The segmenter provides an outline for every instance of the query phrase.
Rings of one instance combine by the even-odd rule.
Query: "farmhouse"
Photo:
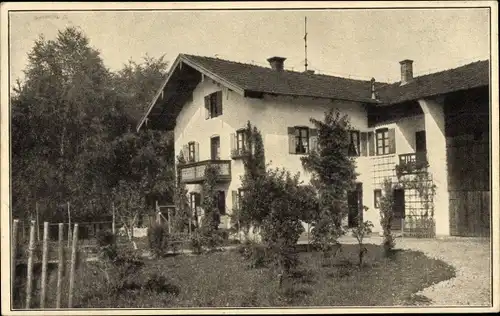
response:
[[[148,128],[174,131],[176,153],[182,151],[188,162],[180,167],[180,181],[186,184],[190,193],[192,209],[201,214],[199,193],[207,164],[218,164],[221,168],[218,187],[218,200],[223,226],[228,227],[230,210],[238,207],[240,179],[244,172],[242,157],[245,153],[245,135],[242,130],[250,120],[262,133],[266,160],[272,167],[283,167],[292,172],[301,172],[301,178],[307,184],[310,176],[303,171],[300,158],[316,148],[317,134],[309,118],[323,119],[325,111],[335,108],[349,116],[353,130],[349,133],[352,144],[351,154],[355,156],[357,167],[357,189],[348,195],[349,208],[348,225],[355,225],[353,220],[364,205],[370,208],[363,216],[375,224],[374,231],[380,231],[378,201],[382,193],[382,182],[389,177],[396,183],[403,183],[393,191],[395,217],[393,225],[396,229],[404,228],[405,223],[420,219],[432,219],[434,235],[481,236],[489,235],[490,208],[489,149],[489,61],[480,61],[456,68],[417,77],[413,77],[413,60],[401,60],[401,81],[396,83],[356,80],[307,72],[287,71],[284,66],[285,58],[275,57],[268,58],[269,68],[214,58],[179,54],[165,80],[136,129]]]

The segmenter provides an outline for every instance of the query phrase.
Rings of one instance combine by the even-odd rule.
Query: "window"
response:
[[[379,207],[380,209],[380,201],[382,194],[381,190],[380,189],[376,189],[375,191],[374,189],[374,207],[378,209]]]
[[[214,160],[219,160],[220,158],[220,137],[216,136],[217,137],[213,137],[210,139],[211,143],[211,159]]]
[[[378,129],[380,130],[376,130],[376,143],[377,155],[382,155],[389,154],[389,133],[388,129]]]
[[[237,210],[238,209],[241,207],[242,197],[243,199],[244,190],[240,188],[237,190],[233,190],[232,193],[232,197],[233,209]]]
[[[188,145],[189,154],[188,155],[188,161],[191,162],[195,162],[195,142],[189,142]]]
[[[300,154],[305,154],[309,152],[309,128],[305,127],[296,127],[295,130],[295,153]]]
[[[348,151],[349,156],[360,156],[360,132],[358,131],[350,131],[349,134],[350,142],[349,149],[349,153]]]
[[[246,146],[246,130],[238,130],[236,134],[236,141],[237,139],[236,145],[236,149],[239,151],[244,151]]]
[[[218,91],[206,96],[205,97],[205,103],[206,119],[213,118],[222,115],[222,91]]]

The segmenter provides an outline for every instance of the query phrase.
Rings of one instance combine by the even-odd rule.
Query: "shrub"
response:
[[[172,284],[172,282],[162,275],[152,274],[148,276],[148,280],[144,284],[144,289],[154,292],[159,293],[171,294],[177,296],[180,292],[180,288],[176,285]]]
[[[156,257],[160,257],[164,256],[167,252],[170,238],[167,227],[164,225],[155,223],[149,228],[147,233],[148,237],[149,247],[152,252]]]
[[[359,251],[358,255],[359,259],[358,263],[359,267],[361,267],[363,262],[363,258],[365,254],[366,254],[368,250],[367,249],[363,244],[363,242],[364,238],[372,233],[373,224],[369,221],[362,221],[362,216],[358,214],[357,221],[357,225],[352,231],[352,236],[355,237],[358,243],[359,247]],[[368,211],[368,207],[364,206],[364,211]]]
[[[194,254],[199,254],[203,253],[203,245],[204,241],[203,240],[203,236],[197,231],[196,231],[192,233],[190,241],[190,245],[192,250]]]
[[[98,254],[105,259],[110,260],[114,260],[118,254],[116,242],[116,238],[112,231],[105,229],[107,230],[101,230],[97,233],[96,238],[98,249]]]
[[[393,198],[393,187],[392,183],[390,179],[386,178],[383,183],[383,193],[380,199],[380,221],[383,231],[383,242],[384,252],[386,256],[390,256],[395,245],[394,238],[392,234],[392,221],[394,217],[393,210],[394,201]]]
[[[243,258],[247,261],[250,268],[261,268],[267,266],[268,261],[266,250],[266,246],[258,244],[254,242],[246,242],[239,246],[237,250]]]

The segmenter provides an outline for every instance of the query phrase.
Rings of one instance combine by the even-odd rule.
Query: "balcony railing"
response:
[[[180,170],[181,183],[191,184],[200,183],[205,180],[205,170],[208,165],[215,165],[219,166],[219,172],[218,181],[222,182],[226,182],[231,180],[231,160],[204,160],[206,161],[201,161],[187,164],[179,166]]]
[[[239,159],[249,155],[249,151],[243,148],[236,148],[231,150],[231,158],[234,159]]]
[[[415,153],[408,153],[399,155],[399,171],[403,174],[410,174],[420,172],[424,169],[428,167],[428,162],[426,152],[417,152]]]

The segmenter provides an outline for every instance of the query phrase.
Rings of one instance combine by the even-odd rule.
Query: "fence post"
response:
[[[75,269],[76,253],[78,234],[78,224],[74,224],[74,229],[71,253],[71,260],[69,286],[69,291],[68,308],[72,308],[73,299],[74,279]]]
[[[68,220],[68,241],[67,245],[68,249],[70,247],[71,237],[71,219],[70,206],[70,202],[67,202],[67,206]]]
[[[44,222],[43,241],[42,265],[41,285],[40,300],[40,308],[45,308],[46,291],[47,275],[48,253],[48,231],[49,227],[48,222]]]
[[[40,230],[39,213],[38,202],[35,202],[36,216],[36,233],[37,241],[40,241]]]
[[[11,293],[14,293],[15,286],[16,272],[16,266],[17,268],[16,261],[17,257],[18,235],[18,225],[19,221],[18,219],[14,219],[12,228],[13,228],[12,232],[12,236],[11,257],[11,285],[12,283]]]
[[[33,269],[33,252],[35,245],[35,227],[36,223],[33,219],[30,224],[30,233],[29,242],[28,255],[27,272],[26,295],[26,309],[29,309],[31,304],[32,289]]]
[[[116,232],[115,231],[115,209],[114,202],[112,202],[112,233],[114,236]]]
[[[171,225],[170,218],[171,220],[170,213],[170,209],[167,209],[167,219],[168,231],[169,235],[171,232]]]
[[[64,263],[63,260],[63,247],[64,229],[64,225],[63,223],[59,223],[59,227],[58,246],[58,267],[57,278],[56,299],[56,308],[60,308],[61,304],[61,291],[62,279]]]

